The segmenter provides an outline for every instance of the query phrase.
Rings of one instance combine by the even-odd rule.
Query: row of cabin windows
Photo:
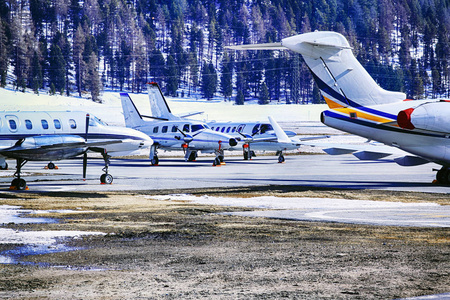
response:
[[[195,132],[199,130],[208,128],[201,124],[195,124],[190,126],[189,124],[184,124],[183,127],[182,131],[185,132]],[[169,129],[169,126],[165,125],[166,126],[162,126],[161,131],[163,133],[167,133]],[[178,131],[178,127],[177,125],[173,125],[171,129],[171,132],[174,133]],[[158,133],[159,131],[159,126],[157,126],[153,128],[153,133]]]
[[[16,121],[12,119],[9,119],[8,122],[9,122],[9,126],[11,130],[17,130],[18,127]],[[25,121],[25,127],[29,130],[33,129],[33,124],[31,120],[27,119]],[[62,128],[60,120],[56,119],[53,120],[54,127],[58,130]],[[42,128],[45,130],[49,129],[49,124],[47,120],[43,119],[41,121]],[[69,125],[71,129],[76,129],[77,127],[76,121],[73,119],[69,119]]]
[[[213,127],[210,128],[213,130],[215,129],[215,131],[225,133],[231,133],[229,132],[233,133],[236,132],[236,126],[232,127],[234,128],[228,127],[222,127],[222,129],[219,125],[217,128]],[[237,130],[237,132],[241,132],[240,131],[241,128]]]
[[[273,130],[273,127],[269,124],[257,124],[253,127],[252,131],[252,135],[254,135],[258,133],[263,134],[267,131]],[[222,127],[218,126],[217,128],[213,127],[211,127],[211,129],[219,132],[219,131],[223,133],[230,133],[238,132],[240,133],[243,129],[245,127],[241,126],[237,127],[239,128],[228,126],[230,127]]]

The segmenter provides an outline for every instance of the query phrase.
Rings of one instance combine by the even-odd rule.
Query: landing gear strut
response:
[[[450,184],[450,167],[443,166],[437,173],[436,175],[436,179],[438,183],[448,185]]]
[[[282,151],[277,151],[276,155],[278,155],[278,163],[283,163],[285,162],[285,158]]]
[[[27,162],[28,161],[20,158],[19,158],[17,159],[16,160],[17,164],[16,169],[17,169],[15,173],[14,172],[14,177],[15,177],[11,183],[10,190],[26,190],[27,188],[26,181],[20,177],[21,169]]]
[[[106,151],[105,151],[101,153],[105,163],[105,167],[101,170],[105,173],[100,176],[101,185],[102,184],[112,184],[113,180],[113,176],[108,173],[108,169],[110,162],[110,157],[112,157],[108,155]]]
[[[149,158],[150,158],[151,165],[155,166],[159,165],[159,159],[157,155],[157,148],[155,144],[151,146]]]

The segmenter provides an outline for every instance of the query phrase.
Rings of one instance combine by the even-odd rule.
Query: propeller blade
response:
[[[87,179],[86,178],[87,164],[87,152],[85,152],[83,156],[83,180]]]
[[[89,126],[90,116],[89,114],[86,114],[86,122],[85,126],[86,124],[85,131],[85,141],[87,141],[88,137],[88,130]]]

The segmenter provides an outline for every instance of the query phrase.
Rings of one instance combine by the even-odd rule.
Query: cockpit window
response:
[[[191,126],[191,128],[192,132],[196,132],[197,131],[205,128],[205,126],[201,124],[195,124]]]
[[[257,124],[253,127],[252,131],[252,135],[254,135],[260,132],[259,131],[260,124]]]
[[[265,132],[273,130],[273,126],[272,128],[271,124],[261,124],[260,131],[261,134],[264,134]]]
[[[182,131],[185,132],[189,132],[189,124],[184,124],[183,129]]]
[[[106,125],[107,125],[106,123],[94,116],[90,116],[89,121],[89,126]]]

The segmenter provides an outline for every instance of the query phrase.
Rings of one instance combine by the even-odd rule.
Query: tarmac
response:
[[[328,188],[333,189],[369,189],[412,192],[423,192],[424,198],[430,193],[450,194],[450,187],[433,184],[435,173],[431,170],[439,166],[431,164],[413,167],[402,167],[388,160],[374,162],[360,161],[350,155],[340,156],[316,155],[286,155],[286,163],[279,164],[275,156],[259,156],[250,161],[245,161],[236,156],[228,157],[225,165],[218,167],[212,166],[212,157],[202,157],[196,162],[186,162],[181,158],[173,158],[161,159],[159,166],[151,166],[147,159],[112,159],[109,171],[115,178],[111,185],[100,184],[99,177],[102,172],[103,160],[95,158],[88,162],[88,175],[86,181],[81,179],[82,161],[78,159],[57,162],[58,170],[46,170],[44,162],[29,162],[23,169],[23,178],[27,179],[29,192],[108,192],[117,191],[126,192],[164,190],[173,190],[177,192],[184,189],[284,185]],[[269,203],[251,204],[249,199],[238,202],[234,199],[227,198],[223,204],[220,200],[208,204],[270,208],[263,211],[256,209],[252,212],[243,212],[242,215],[260,217],[331,222],[396,226],[443,227],[450,227],[450,206],[441,206],[433,203],[417,205],[387,205],[393,202],[378,202],[386,205],[368,205],[364,199],[351,200],[351,204],[339,204],[339,200],[321,199],[314,199],[313,204],[305,200],[295,199],[287,206],[280,205],[280,198],[274,197]],[[8,193],[11,177],[0,177],[0,190]],[[13,171],[0,171],[6,176]]]
[[[161,158],[159,166],[151,166],[148,159],[111,159],[109,172],[114,178],[112,185],[101,185],[99,180],[104,164],[101,158],[88,159],[87,176],[86,182],[82,178],[82,159],[65,160],[56,162],[58,170],[45,170],[46,162],[28,162],[23,168],[22,178],[27,181],[30,191],[37,192],[62,191],[122,191],[201,188],[250,186],[279,185],[310,186],[317,187],[354,189],[373,189],[450,194],[450,187],[433,184],[436,173],[432,169],[440,169],[437,164],[429,164],[412,167],[401,167],[390,160],[368,161],[361,161],[350,155],[333,156],[325,155],[288,155],[285,163],[277,163],[277,156],[259,156],[249,161],[245,161],[239,156],[226,157],[226,164],[219,167],[212,166],[213,156],[202,156],[195,162],[185,162],[183,158]],[[10,171],[0,171],[0,190],[8,191],[14,171],[15,161],[9,161]]]

